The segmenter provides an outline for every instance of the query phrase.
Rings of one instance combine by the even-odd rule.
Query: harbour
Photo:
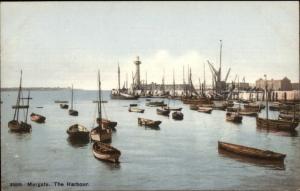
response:
[[[265,189],[277,186],[277,182],[286,182],[279,187],[283,189],[292,189],[298,186],[299,162],[299,140],[298,129],[294,132],[269,131],[256,128],[255,118],[245,116],[241,124],[230,123],[225,121],[225,111],[213,110],[211,114],[200,113],[192,110],[179,100],[170,100],[170,105],[180,106],[184,115],[184,120],[176,121],[169,117],[161,116],[156,114],[156,107],[146,107],[146,98],[141,98],[137,100],[110,100],[110,91],[103,91],[103,99],[109,102],[104,104],[106,110],[110,111],[107,117],[118,122],[117,130],[112,136],[112,145],[121,150],[120,163],[116,164],[99,161],[94,158],[91,151],[92,143],[73,143],[68,140],[68,136],[65,132],[70,125],[79,122],[91,130],[95,126],[96,104],[90,101],[97,99],[97,91],[89,91],[75,90],[73,94],[77,95],[75,101],[76,107],[80,111],[80,115],[76,117],[68,115],[67,111],[60,109],[58,104],[54,104],[54,100],[60,99],[69,100],[70,91],[34,91],[30,93],[32,97],[30,111],[36,111],[35,106],[39,105],[44,107],[38,111],[48,118],[45,124],[32,123],[32,132],[28,134],[20,134],[10,133],[6,125],[13,113],[4,111],[11,110],[11,105],[14,104],[17,92],[3,92],[1,131],[2,139],[1,150],[4,163],[2,163],[2,187],[8,190],[17,188],[8,186],[10,182],[44,181],[48,182],[59,181],[85,182],[90,185],[79,189],[117,189],[121,187],[125,189],[151,189],[154,183],[160,189],[247,189],[260,179],[260,185],[256,184],[255,189]],[[218,144],[219,140],[280,152],[287,155],[283,164],[264,163],[259,161],[239,157],[231,158],[218,152]],[[158,129],[153,129],[137,125],[137,117],[156,119],[162,121]],[[144,113],[127,112],[129,104],[136,104],[141,108],[145,109]],[[278,118],[278,111],[269,111],[270,118]],[[54,187],[50,183],[51,189],[64,190],[69,187]],[[219,183],[215,184],[211,179],[219,179]],[[264,116],[266,112],[262,110],[259,116]],[[156,97],[154,100],[159,101],[164,100]],[[26,190],[26,186],[19,189]],[[97,174],[100,170],[102,175]],[[73,164],[77,164],[75,169]]]
[[[73,190],[300,190],[300,78],[298,21],[299,15],[299,2],[141,2],[83,2],[1,2],[1,29],[0,88],[1,164],[1,190],[8,191]]]

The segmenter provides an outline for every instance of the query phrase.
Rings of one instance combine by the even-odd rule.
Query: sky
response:
[[[267,74],[268,78],[281,79],[286,76],[293,82],[299,81],[299,1],[286,2],[282,1],[266,2],[214,2],[1,2],[1,87],[17,87],[21,68],[23,72],[23,86],[29,87],[68,87],[74,84],[74,88],[87,89],[97,89],[97,70],[100,70],[103,89],[117,88],[117,68],[119,63],[121,71],[121,84],[125,82],[127,73],[129,84],[132,80],[132,74],[135,70],[134,61],[138,55],[141,61],[141,79],[145,80],[147,72],[147,82],[161,83],[163,75],[166,83],[172,83],[174,70],[176,83],[183,83],[183,66],[185,69],[185,77],[187,81],[187,68],[192,67],[192,79],[195,85],[203,81],[204,66],[206,62],[206,83],[211,84],[211,73],[207,64],[207,59],[219,68],[220,39],[223,43],[222,54],[222,80],[226,76],[227,69],[232,68],[227,81],[231,82],[238,74],[240,81],[244,76],[246,81],[251,83]]]

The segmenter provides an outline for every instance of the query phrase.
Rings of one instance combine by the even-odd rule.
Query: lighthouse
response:
[[[135,82],[136,89],[137,88],[139,89],[141,87],[140,78],[140,68],[141,60],[140,62],[139,57],[138,55],[136,61],[134,61],[134,63],[136,66]]]

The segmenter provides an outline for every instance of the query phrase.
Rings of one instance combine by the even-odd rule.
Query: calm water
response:
[[[20,135],[8,132],[7,122],[13,118],[13,111],[10,106],[15,104],[16,92],[3,92],[1,109],[2,113],[1,130],[1,179],[2,188],[6,190],[39,190],[43,189],[54,190],[107,190],[124,189],[128,190],[143,189],[235,189],[243,190],[248,189],[296,190],[300,188],[300,138],[297,133],[292,135],[287,133],[259,132],[256,128],[255,118],[244,116],[242,124],[238,125],[225,121],[225,112],[215,110],[210,114],[200,113],[193,111],[179,101],[170,101],[170,106],[178,106],[183,107],[184,121],[175,121],[171,118],[157,115],[154,108],[145,106],[145,99],[126,101],[109,99],[109,92],[104,92],[104,100],[109,100],[105,105],[106,116],[110,119],[118,122],[117,132],[113,134],[113,140],[112,145],[121,150],[120,165],[116,165],[96,160],[93,156],[90,143],[77,145],[69,142],[66,131],[69,126],[75,123],[79,123],[89,128],[93,127],[96,114],[96,104],[91,102],[97,98],[97,91],[75,91],[75,108],[80,112],[78,117],[69,116],[66,110],[61,110],[54,100],[69,100],[70,92],[66,91],[34,91],[30,93],[33,98],[29,113],[34,112],[41,114],[47,117],[45,125],[32,122],[32,133]],[[217,144],[219,140],[261,148],[287,154],[284,166],[266,165],[227,156],[218,153]],[[137,125],[138,116],[162,121],[159,130],[148,129]],[[73,182],[89,183],[87,187],[54,187],[55,180],[62,183]],[[127,106],[131,103],[139,103],[140,107],[146,109],[144,114],[128,113]],[[27,182],[48,182],[52,187],[27,187]],[[9,183],[23,183],[23,187],[11,187]],[[275,118],[277,114],[273,112],[269,115]],[[43,109],[35,108],[42,105]]]

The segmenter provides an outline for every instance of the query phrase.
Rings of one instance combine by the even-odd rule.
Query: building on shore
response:
[[[280,91],[288,91],[293,90],[293,87],[291,81],[286,77],[282,78],[284,79],[279,80],[275,80],[273,79],[267,80],[267,86],[269,90]],[[261,89],[265,89],[266,84],[266,80],[265,80],[261,78],[257,80],[256,81],[256,88]]]

